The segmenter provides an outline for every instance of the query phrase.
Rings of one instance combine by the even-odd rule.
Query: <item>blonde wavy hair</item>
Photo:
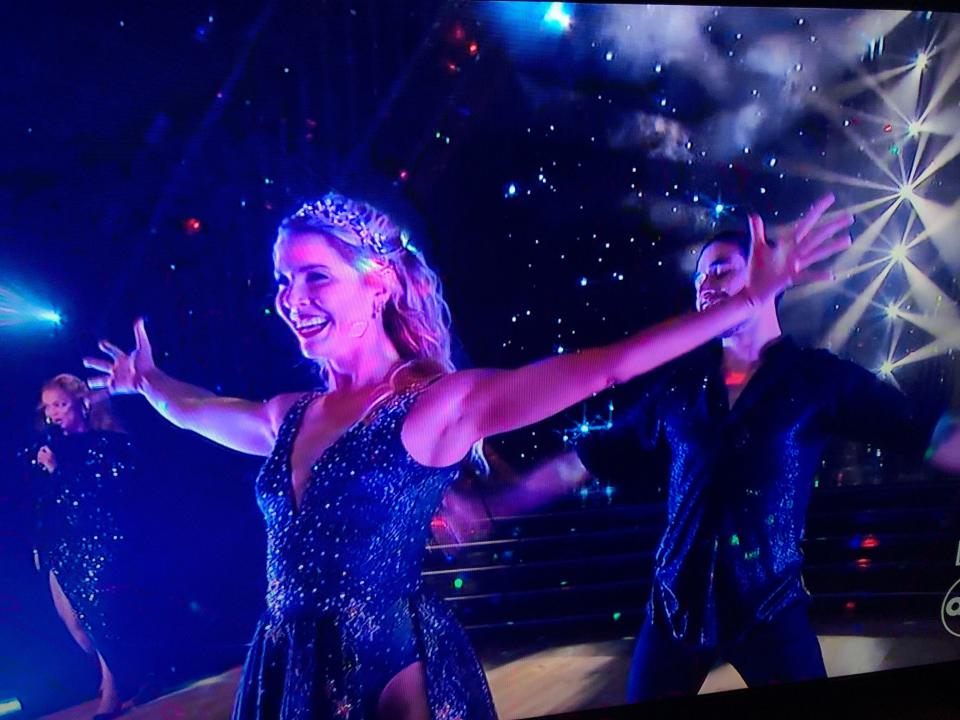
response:
[[[337,240],[332,246],[342,257],[360,272],[373,267],[389,267],[393,272],[396,282],[383,309],[384,330],[404,363],[392,376],[391,382],[404,384],[456,370],[451,358],[450,310],[444,298],[440,279],[427,263],[422,253],[410,243],[408,233],[383,212],[365,202],[335,193],[329,193],[319,201],[306,204],[281,222],[277,235],[316,232]],[[329,379],[324,361],[318,361],[319,371],[324,383]]]
[[[117,432],[125,432],[111,412],[108,397],[105,393],[100,394],[90,390],[85,381],[74,375],[67,373],[61,373],[46,381],[40,389],[41,396],[45,390],[58,389],[64,392],[74,400],[81,403],[88,427],[93,430],[101,430]],[[36,409],[38,414],[37,421],[40,428],[45,426],[44,406],[41,400]]]
[[[421,251],[412,244],[408,232],[385,213],[365,201],[330,192],[318,201],[307,203],[282,221],[278,229],[278,236],[315,232],[338,241],[330,245],[359,272],[378,267],[391,269],[397,280],[383,309],[384,330],[403,361],[391,372],[385,393],[373,401],[372,406],[377,407],[392,395],[457,370],[451,358],[451,317],[449,307],[444,299],[441,280],[427,263]],[[471,453],[471,461],[483,474],[489,471],[479,440]],[[321,359],[316,363],[324,387],[329,386],[329,369]]]

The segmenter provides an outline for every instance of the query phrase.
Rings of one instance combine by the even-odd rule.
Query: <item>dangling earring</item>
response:
[[[82,404],[82,408],[81,413],[84,420],[88,420],[91,412],[91,407],[85,400]]]
[[[50,425],[52,424],[52,420],[49,416],[45,416],[45,417],[44,421],[46,425]]]
[[[358,338],[364,335],[369,325],[369,321],[356,321],[351,324],[349,335],[352,338]]]
[[[359,338],[366,332],[369,327],[370,321],[357,321],[353,323],[352,322],[349,336],[353,338]],[[382,312],[384,307],[384,303],[374,301],[372,306],[371,319],[375,321]]]

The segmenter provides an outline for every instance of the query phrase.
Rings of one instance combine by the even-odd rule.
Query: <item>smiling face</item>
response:
[[[83,401],[59,387],[54,386],[43,390],[41,396],[41,406],[45,417],[53,424],[58,426],[67,434],[83,432],[86,428]]]
[[[387,291],[378,273],[370,268],[358,268],[333,246],[338,241],[318,232],[299,231],[281,233],[274,247],[275,276],[278,283],[276,302],[277,311],[297,337],[303,356],[314,360],[346,358],[355,353],[360,344],[382,334],[382,316],[374,311],[376,307],[382,308],[387,299]]]

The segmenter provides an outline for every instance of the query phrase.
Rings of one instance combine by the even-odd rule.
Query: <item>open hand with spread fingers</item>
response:
[[[750,215],[751,253],[748,265],[747,291],[756,305],[760,305],[774,298],[786,289],[795,285],[832,279],[830,270],[813,270],[812,266],[836,255],[850,246],[852,241],[848,229],[855,220],[849,213],[842,213],[821,223],[824,214],[835,202],[835,196],[830,192],[815,202],[804,216],[767,238],[763,221],[759,215]]]
[[[134,324],[135,349],[128,354],[112,343],[105,340],[100,341],[99,348],[110,357],[110,360],[88,357],[83,359],[84,366],[106,374],[88,379],[88,386],[92,389],[104,388],[111,394],[133,394],[140,391],[145,374],[156,368],[149,339],[146,332],[144,320],[140,317]]]

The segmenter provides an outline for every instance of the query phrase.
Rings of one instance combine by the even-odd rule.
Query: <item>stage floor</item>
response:
[[[624,695],[627,671],[633,638],[613,641],[570,645],[534,651],[507,662],[485,661],[496,705],[502,720],[508,720],[620,704]],[[819,636],[828,672],[831,677],[960,659],[960,640],[941,633],[925,637],[914,636],[882,637],[829,635]],[[240,669],[235,669],[195,682],[141,706],[130,709],[123,717],[132,720],[228,720]],[[743,680],[730,665],[720,665],[711,672],[700,693],[705,693],[744,688]],[[91,702],[45,716],[49,720],[88,720],[93,714],[96,702]]]

